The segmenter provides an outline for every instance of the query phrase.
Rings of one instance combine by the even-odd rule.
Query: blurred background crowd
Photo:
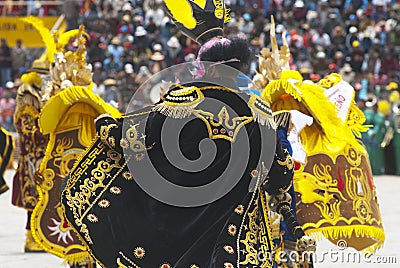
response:
[[[275,17],[278,42],[282,46],[282,35],[286,36],[292,56],[290,68],[299,70],[306,79],[317,81],[326,75],[335,72],[339,74],[356,89],[356,99],[362,109],[370,108],[377,112],[379,100],[397,101],[400,81],[400,0],[226,0],[232,19],[225,28],[226,34],[242,34],[248,37],[253,56],[252,61],[244,71],[250,78],[256,73],[258,60],[256,56],[262,48],[269,47],[270,15]],[[130,98],[140,85],[152,75],[169,66],[194,60],[199,49],[199,45],[181,34],[166,15],[162,8],[162,0],[76,0],[54,1],[29,1],[28,5],[13,5],[16,1],[1,0],[1,13],[5,16],[21,16],[29,14],[41,16],[57,16],[64,14],[69,29],[77,28],[80,24],[84,24],[90,36],[88,44],[88,62],[93,65],[94,91],[123,112]],[[0,50],[0,73],[1,77],[0,102],[1,121],[6,128],[12,129],[12,116],[15,103],[15,92],[20,83],[19,77],[30,67],[34,58],[21,42],[10,44],[2,38]],[[373,106],[370,101],[371,93],[378,98]],[[392,112],[389,107],[385,116],[390,116]]]

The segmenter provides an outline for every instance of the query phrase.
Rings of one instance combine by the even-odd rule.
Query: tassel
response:
[[[181,119],[189,117],[193,112],[196,105],[194,106],[171,106],[162,102],[154,107],[154,110],[159,112],[168,117],[171,117],[175,119]]]
[[[317,240],[317,241],[322,240],[323,237],[328,238],[338,239],[339,238],[343,239],[350,238],[354,236],[359,237],[367,237],[371,238],[377,242],[372,245],[363,249],[362,248],[362,252],[374,253],[378,249],[382,247],[385,240],[385,233],[382,228],[377,227],[373,226],[357,225],[350,226],[332,226],[315,229],[305,230],[305,234],[311,236]]]

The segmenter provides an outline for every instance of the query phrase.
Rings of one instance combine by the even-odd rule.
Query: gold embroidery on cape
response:
[[[204,121],[207,127],[208,132],[211,139],[225,139],[231,142],[234,142],[240,129],[245,125],[252,121],[253,121],[253,117],[247,116],[235,117],[230,120],[230,116],[228,112],[226,107],[224,106],[217,115],[218,121],[214,119],[214,114],[206,111],[200,110],[194,110],[193,114],[197,117]],[[224,134],[219,134],[221,126],[226,132]],[[215,129],[219,130],[216,135],[213,131]],[[232,131],[232,135],[230,136],[228,131]]]
[[[139,161],[143,159],[147,150],[151,150],[153,146],[146,147],[144,143],[145,143],[145,141],[146,135],[143,133],[139,133],[136,127],[140,124],[136,124],[135,125],[134,120],[130,120],[132,125],[132,126],[127,129],[124,140],[128,141],[127,142],[127,146],[134,154],[135,152],[135,159]]]

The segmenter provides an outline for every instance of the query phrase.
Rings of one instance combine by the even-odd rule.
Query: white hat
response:
[[[350,64],[346,63],[346,65],[345,63],[342,69],[344,72],[351,72],[352,70],[352,66],[351,68]]]
[[[122,8],[122,11],[132,11],[133,9],[132,5],[128,2],[129,3],[125,3]]]
[[[177,37],[173,36],[168,40],[167,45],[172,48],[179,48],[181,46],[179,40],[178,41]]]
[[[139,26],[136,28],[135,35],[135,36],[140,37],[144,36],[148,33],[147,32],[143,26]]]
[[[143,67],[142,65],[139,69],[139,74],[150,74],[148,67],[143,65]]]
[[[329,18],[334,19],[336,19],[337,18],[337,14],[335,13],[330,13],[329,16]]]
[[[187,54],[184,58],[185,62],[191,62],[195,60],[196,58],[195,54],[191,53]]]
[[[351,33],[357,33],[358,31],[358,30],[355,26],[352,26],[351,28],[350,26],[349,33],[353,34]]]
[[[125,73],[130,74],[132,74],[134,72],[132,64],[127,63],[126,65],[125,63],[124,69]]]
[[[116,45],[120,45],[121,43],[120,39],[116,36],[112,38],[111,43],[111,44]]]
[[[10,89],[14,87],[14,83],[12,81],[8,81],[7,83],[6,81],[5,87],[8,89]]]
[[[282,33],[285,29],[283,25],[282,24],[278,24],[276,27],[276,33]]]
[[[160,51],[156,51],[151,55],[150,59],[154,61],[162,61],[166,58],[165,57]]]
[[[294,3],[294,7],[297,8],[303,8],[304,6],[304,2],[302,1],[297,1]]]
[[[102,67],[102,63],[98,61],[94,63],[94,68],[101,68]]]
[[[326,54],[324,53],[326,52],[320,51],[316,54],[316,58],[320,59],[325,58]]]
[[[162,51],[162,45],[160,44],[156,44],[153,46],[153,50],[156,51]]]

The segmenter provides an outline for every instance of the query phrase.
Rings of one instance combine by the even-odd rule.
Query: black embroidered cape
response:
[[[96,123],[98,138],[76,163],[62,195],[62,201],[66,216],[102,267],[143,267],[147,268],[162,267],[271,267],[272,263],[269,257],[273,246],[270,234],[265,193],[276,194],[290,187],[293,174],[293,164],[287,151],[281,144],[272,127],[272,117],[268,106],[258,97],[211,85],[195,84],[175,88],[169,91],[158,104],[128,115],[118,120],[108,117],[101,118]],[[171,183],[185,187],[194,187],[210,184],[219,178],[226,179],[220,190],[230,186],[232,179],[238,181],[230,191],[213,202],[196,206],[177,206],[158,201],[139,186],[143,178],[153,179],[154,170]],[[190,161],[184,167],[176,165],[182,155],[188,160],[195,161],[202,157],[211,159],[207,166],[198,171]],[[203,139],[211,142],[215,150],[201,151]],[[166,128],[176,129],[179,135],[168,140],[162,140],[173,134],[162,132]],[[167,152],[166,147],[177,140],[176,154]],[[165,192],[165,197],[172,193]],[[188,196],[188,203],[193,200]]]

